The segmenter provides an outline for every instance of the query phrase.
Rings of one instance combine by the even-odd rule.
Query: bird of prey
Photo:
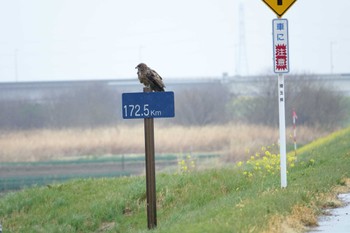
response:
[[[162,77],[155,71],[150,68],[145,64],[144,63],[140,63],[134,68],[139,70],[137,72],[137,73],[139,81],[147,87],[150,87],[152,91],[156,91],[161,92],[159,91],[164,91],[165,86],[162,80]]]

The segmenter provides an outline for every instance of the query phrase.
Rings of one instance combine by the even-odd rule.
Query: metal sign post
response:
[[[284,75],[282,74],[278,74],[279,99],[279,124],[280,144],[280,163],[281,183],[281,187],[283,188],[287,187],[287,167],[286,146],[286,137],[285,116],[285,105],[284,84]]]
[[[278,76],[278,88],[279,92],[278,96],[279,102],[279,120],[280,142],[280,159],[281,181],[281,187],[283,188],[287,187],[287,169],[286,146],[286,141],[285,118],[285,104],[284,81],[284,73],[289,73],[289,56],[288,27],[288,23],[287,19],[280,19],[284,14],[297,0],[261,0],[277,15],[278,19],[273,19],[273,49],[274,71]]]
[[[274,19],[272,25],[273,23],[273,46],[274,68],[274,72],[278,74],[278,86],[279,94],[278,92],[279,110],[279,122],[280,144],[280,161],[281,183],[281,187],[283,188],[287,187],[287,168],[286,145],[286,138],[285,115],[285,96],[284,73],[289,73],[289,53],[288,30],[288,23],[287,19]]]
[[[174,108],[174,92],[153,92],[149,87],[145,87],[142,93],[122,93],[122,101],[123,119],[133,119],[144,118],[145,153],[146,173],[146,185],[147,207],[147,215],[148,229],[154,229],[157,225],[156,195],[155,157],[154,132],[154,118],[174,117],[175,113]]]
[[[146,174],[146,187],[147,205],[148,227],[150,229],[154,229],[157,225],[156,202],[156,189],[155,166],[155,157],[154,134],[154,118],[144,118],[144,123],[145,145],[145,152]],[[151,92],[151,89],[145,87],[143,92]]]

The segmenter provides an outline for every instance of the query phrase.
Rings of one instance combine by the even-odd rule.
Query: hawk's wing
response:
[[[148,79],[150,83],[152,89],[156,91],[164,91],[164,88],[165,86],[162,80],[162,77],[155,71],[151,69],[149,69],[149,72],[147,72],[146,76]]]

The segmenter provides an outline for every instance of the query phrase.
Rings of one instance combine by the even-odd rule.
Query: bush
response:
[[[119,93],[113,93],[112,91],[101,85],[93,85],[77,90],[73,90],[64,95],[62,95],[58,98],[54,98],[50,105],[50,125],[53,127],[89,127],[105,125],[109,125],[116,122],[120,113],[120,109],[117,105],[118,101]]]
[[[0,129],[22,129],[45,128],[85,127],[90,127],[108,125],[115,123],[120,119],[120,109],[117,104],[120,94],[111,90],[101,85],[90,85],[79,89],[72,89],[58,95],[54,93],[50,94],[39,100],[25,99],[13,99],[15,100],[4,99],[0,100]]]
[[[121,94],[102,84],[90,84],[52,93],[38,100],[28,99],[19,99],[11,100],[0,97],[0,129],[58,128],[73,127],[86,127],[105,126],[115,124],[121,120]],[[276,76],[262,76],[259,82],[260,90],[257,96],[243,97],[238,97],[230,93],[229,86],[220,82],[201,83],[190,86],[184,86],[175,92],[175,118],[161,121],[165,124],[196,125],[220,124],[232,121],[273,126],[278,126],[278,99],[277,80]],[[333,128],[344,122],[348,113],[349,102],[329,85],[323,81],[319,81],[316,76],[287,76],[285,80],[286,114],[286,125],[292,125],[292,110],[295,109],[298,115],[298,124],[327,128]],[[136,121],[127,121],[132,124]]]
[[[0,101],[0,128],[5,129],[27,129],[44,127],[46,122],[45,123],[45,118],[47,114],[47,109],[40,104],[26,100],[13,100],[11,101]]]
[[[175,96],[176,98],[175,104],[176,114],[175,118],[173,122],[177,124],[186,125],[202,125],[222,123],[227,122],[229,119],[227,113],[227,105],[229,102],[229,92],[227,88],[220,83],[218,83],[213,85],[194,89],[188,89],[181,91],[177,92]]]
[[[314,76],[307,75],[303,76],[290,76],[285,78],[286,121],[286,125],[292,125],[292,113],[294,108],[297,113],[299,124],[324,128],[333,128],[343,123],[346,118],[346,108],[344,98],[341,94],[337,93],[333,87],[327,83],[319,80]],[[261,88],[257,97],[241,97],[237,99],[233,99],[230,104],[233,120],[256,124],[261,124],[274,126],[278,125],[278,88],[276,76],[266,76],[261,78]]]

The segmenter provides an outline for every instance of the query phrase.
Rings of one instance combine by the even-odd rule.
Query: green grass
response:
[[[49,175],[25,176],[26,177],[20,176],[8,177],[0,179],[0,192],[12,190],[16,190],[35,185],[35,184],[39,186],[49,184],[55,182],[61,182],[78,178],[91,178],[112,177],[129,176],[134,174],[126,168],[122,171],[109,172],[94,174],[90,172],[89,174],[81,174]],[[12,162],[2,163],[0,167],[5,166],[15,169],[19,166],[30,166],[34,167],[43,165],[50,166],[69,165],[76,164],[80,165],[87,164],[108,163],[112,162],[121,164],[124,163],[128,166],[133,163],[142,162],[146,161],[144,155],[134,154],[136,155],[128,155],[98,156],[88,156],[77,159],[67,160],[57,160],[33,162]],[[185,157],[184,155],[170,154],[156,154],[156,163],[165,162],[176,162],[178,158]],[[202,153],[193,155],[197,161],[221,157],[219,154],[205,154]]]
[[[314,206],[315,211],[324,205],[318,198],[320,194],[331,192],[332,187],[343,184],[342,179],[350,176],[350,128],[335,133],[305,146],[298,151],[298,161],[293,168],[288,169],[288,186],[285,190],[280,188],[279,174],[273,175],[247,177],[243,173],[244,167],[237,168],[234,164],[228,165],[224,168],[183,174],[157,174],[157,198],[158,226],[155,232],[260,232],[267,229],[269,221],[275,216],[286,216],[291,214],[293,207],[297,205],[308,206]],[[123,178],[82,179],[49,186],[32,188],[17,192],[7,194],[0,199],[0,221],[5,232],[100,232],[143,232],[147,232],[147,226],[145,186],[145,177],[125,177]]]
[[[24,176],[14,177],[7,177],[0,180],[0,192],[5,192],[17,190],[33,186],[37,186],[48,185],[52,183],[63,182],[74,179],[94,178],[109,177],[114,177],[129,176],[132,174],[127,171],[115,171],[117,172],[112,172],[95,174],[91,173],[87,174],[83,174],[77,175],[78,174],[69,175],[71,174],[63,175],[52,175],[30,176],[22,177]]]
[[[53,160],[33,162],[4,162],[0,164],[10,166],[19,166],[23,165],[30,166],[55,165],[60,165],[83,164],[93,163],[114,162],[120,163],[125,162],[141,162],[145,160],[144,154],[128,154],[124,155],[111,155],[103,156],[99,155],[93,156],[79,156],[82,158],[75,159],[57,160]],[[156,154],[156,161],[169,161],[176,160],[180,157],[185,155],[181,154]],[[220,157],[220,154],[210,153],[194,153],[194,156],[198,159],[207,159]]]

